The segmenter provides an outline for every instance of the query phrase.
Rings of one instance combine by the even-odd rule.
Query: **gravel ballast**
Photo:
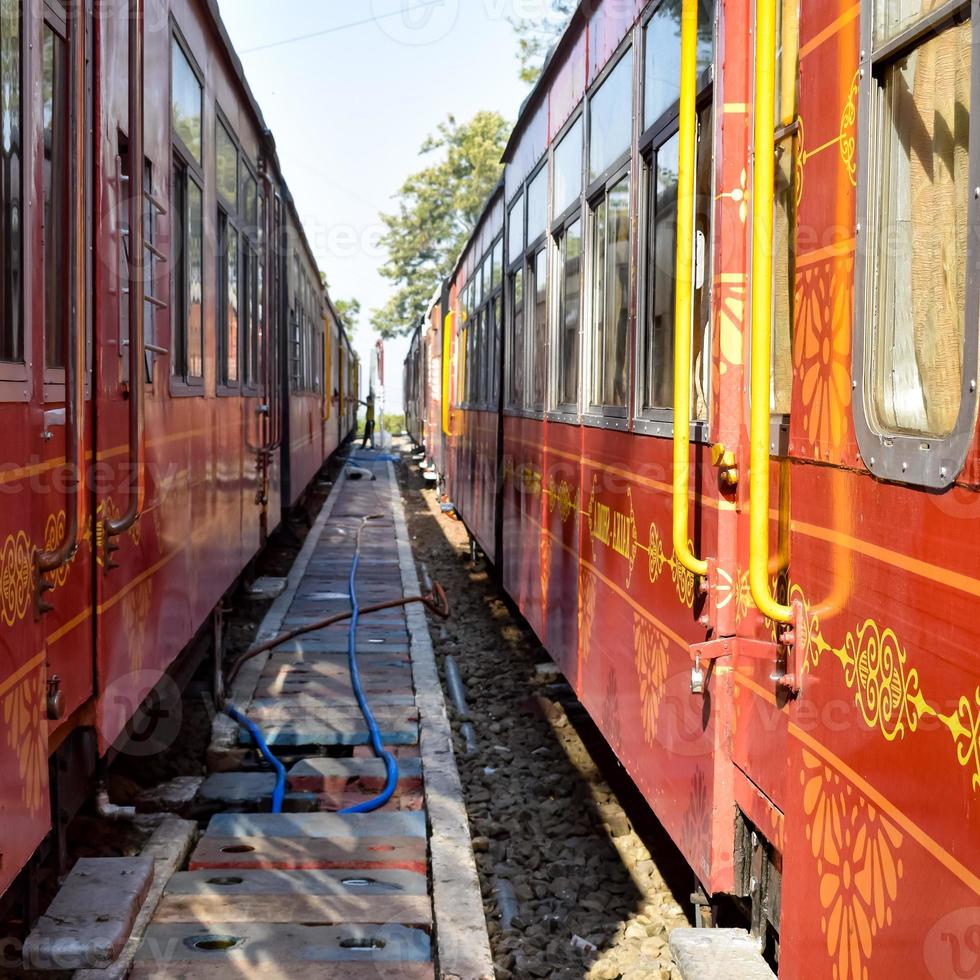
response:
[[[449,593],[453,613],[447,623],[429,622],[444,686],[447,655],[458,665],[468,711],[464,719],[450,706],[455,744],[498,978],[554,978],[605,980],[673,980],[678,976],[667,944],[670,929],[690,924],[684,909],[693,879],[678,871],[678,857],[648,810],[625,783],[626,810],[602,773],[619,767],[529,628],[511,611],[484,562],[472,565],[464,524],[441,513],[436,491],[423,483],[415,467],[398,467],[415,558]],[[469,753],[461,727],[468,720],[474,725],[476,750]]]

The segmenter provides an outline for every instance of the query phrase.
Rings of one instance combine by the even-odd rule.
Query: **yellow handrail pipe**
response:
[[[752,208],[752,253],[750,294],[751,316],[750,421],[750,590],[754,603],[763,616],[778,623],[792,623],[793,608],[777,601],[772,594],[769,581],[770,425],[771,349],[772,335],[772,248],[774,193],[774,165],[776,0],[756,0],[756,31]]]
[[[681,15],[681,67],[680,72],[678,201],[675,274],[676,282],[674,328],[675,336],[674,355],[673,500],[672,540],[675,556],[687,570],[703,577],[707,572],[707,562],[693,555],[689,542],[689,488],[691,396],[691,360],[693,308],[693,251],[697,124],[696,104],[697,62],[698,0],[683,0]]]
[[[445,314],[443,322],[442,369],[442,430],[445,435],[450,435],[450,369],[451,347],[451,334],[452,326],[455,315],[452,310]]]

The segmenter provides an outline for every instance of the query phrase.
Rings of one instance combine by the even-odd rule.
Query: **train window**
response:
[[[643,117],[644,131],[639,140],[644,163],[641,252],[642,283],[639,290],[637,348],[637,403],[641,429],[644,419],[660,424],[672,419],[674,392],[674,318],[679,136],[680,11],[665,3],[655,7],[644,27]],[[698,66],[697,99],[698,109],[693,263],[692,358],[692,421],[706,421],[710,397],[710,342],[712,158],[711,64],[714,46],[714,0],[699,0],[697,62]],[[653,432],[664,434],[659,426]]]
[[[202,86],[198,75],[177,38],[173,37],[171,43],[171,118],[173,131],[179,138],[185,149],[199,165],[202,161]]]
[[[557,328],[558,332],[557,385],[557,397],[559,410],[577,412],[579,399],[579,355],[582,247],[582,221],[578,218],[563,230],[558,239],[558,266],[559,270]]]
[[[796,197],[797,109],[799,13],[798,0],[782,0],[777,6],[777,85],[775,149],[773,252],[773,313],[771,391],[771,412],[784,417],[790,413],[793,375],[792,350],[794,321]]]
[[[173,368],[175,376],[187,383],[201,383],[203,377],[203,193],[197,182],[189,176],[187,168],[179,163],[174,167],[172,204],[175,224],[173,235],[174,333],[174,349]]]
[[[858,316],[866,326],[855,333],[854,374],[863,386],[864,413],[854,412],[858,438],[865,461],[877,475],[945,487],[958,475],[972,435],[976,403],[977,295],[967,284],[977,263],[975,233],[980,203],[970,189],[978,184],[976,172],[971,175],[969,114],[974,72],[971,55],[976,41],[968,5],[956,2],[929,8],[912,1],[883,0],[875,6],[872,37],[863,37],[862,111],[868,120],[865,151],[857,153],[859,198],[871,231],[859,241],[861,261],[856,266]]]
[[[498,239],[493,248],[492,259],[491,284],[491,289],[496,289],[500,287],[502,283],[503,269],[503,239]]]
[[[499,367],[502,318],[502,296],[498,293],[492,303],[492,312],[491,335],[492,345],[491,349],[490,386],[490,397],[492,405],[495,409],[498,404],[500,393],[500,372]]]
[[[874,400],[877,419],[885,430],[940,437],[951,434],[959,413],[963,367],[964,316],[966,273],[971,28],[968,22],[948,28],[884,70],[881,81],[882,129],[878,240],[891,246],[880,251],[876,289]]]
[[[44,152],[43,169],[44,219],[44,272],[45,280],[44,305],[45,365],[46,369],[63,369],[65,365],[65,324],[69,313],[67,301],[68,237],[68,112],[67,44],[64,35],[49,23],[45,23],[43,29],[42,66],[42,111]]]
[[[642,407],[647,408],[673,408],[673,373],[675,278],[674,271],[676,244],[676,210],[679,136],[675,134],[656,151],[649,172],[650,187],[648,192],[649,238],[647,245],[648,277],[648,291],[646,310]]]
[[[527,240],[528,246],[536,241],[545,233],[547,221],[547,205],[548,173],[547,166],[542,166],[529,184],[527,191]]]
[[[556,218],[570,208],[579,200],[582,184],[582,169],[583,127],[582,116],[579,117],[554,149],[553,178],[553,213]]]
[[[508,254],[507,259],[508,265],[512,265],[523,255],[525,238],[523,195],[522,193],[510,208],[508,220]]]
[[[677,102],[679,95],[680,61],[680,4],[660,3],[645,27],[643,127],[648,129]],[[711,64],[713,53],[713,0],[699,0],[697,62],[699,75]]]
[[[522,407],[524,390],[524,290],[523,269],[519,267],[511,276],[511,328],[507,353],[508,366],[507,377],[507,403],[510,408],[518,409]]]
[[[22,178],[21,161],[21,0],[0,0],[0,254],[2,258],[2,276],[0,280],[0,361],[19,362],[24,361],[24,331],[22,313],[22,246],[21,213]]]
[[[547,247],[541,247],[528,262],[528,295],[529,303],[527,312],[528,348],[528,376],[529,386],[527,408],[541,412],[544,408],[547,374],[547,300],[548,286],[547,263]]]
[[[237,210],[238,204],[237,196],[238,192],[238,156],[237,147],[233,137],[219,118],[216,122],[215,128],[216,132],[215,148],[216,158],[216,173],[218,193],[232,210]]]
[[[629,362],[629,345],[628,330],[630,290],[630,182],[628,172],[606,189],[592,212],[592,338],[593,346],[592,403],[595,407],[626,409]]]
[[[589,182],[596,180],[624,154],[629,150],[632,133],[633,56],[631,47],[622,56],[590,99],[589,120]]]
[[[218,210],[218,319],[217,329],[218,351],[218,382],[225,387],[236,387],[239,379],[239,265],[238,234],[226,215]]]

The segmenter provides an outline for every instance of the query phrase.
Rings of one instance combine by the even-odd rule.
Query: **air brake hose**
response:
[[[367,813],[383,807],[392,797],[396,788],[399,774],[397,763],[393,755],[384,748],[380,731],[364,692],[358,666],[356,650],[356,634],[360,611],[356,588],[356,578],[360,557],[361,533],[373,517],[363,517],[355,539],[355,550],[349,577],[349,592],[351,611],[348,633],[348,662],[352,686],[360,709],[369,731],[371,745],[376,757],[383,759],[386,770],[386,784],[378,796],[340,811],[344,814]]]
[[[257,726],[233,705],[227,704],[224,709],[225,713],[237,723],[249,732],[261,754],[276,772],[276,781],[272,799],[272,813],[281,813],[285,791],[287,774],[284,766],[280,760],[275,757]]]

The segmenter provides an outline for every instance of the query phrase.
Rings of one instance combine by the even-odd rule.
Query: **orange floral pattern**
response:
[[[4,698],[2,708],[3,722],[7,732],[8,747],[16,754],[21,785],[22,803],[32,815],[39,812],[42,806],[46,778],[47,764],[46,740],[42,718],[42,708],[45,696],[44,671],[35,670],[12,688]]]
[[[660,711],[664,695],[668,666],[667,637],[634,612],[634,657],[639,683],[642,729],[647,745],[654,745]]]
[[[584,566],[580,571],[580,584],[578,602],[579,641],[583,660],[588,661],[592,645],[592,636],[596,607],[596,579]]]
[[[879,931],[892,924],[892,909],[903,873],[903,863],[898,855],[903,843],[903,835],[884,815],[829,766],[804,749],[801,779],[805,815],[807,819],[806,836],[817,865],[821,922],[834,980],[866,980],[874,941]]]
[[[853,257],[849,255],[803,267],[797,274],[796,289],[797,322],[794,340],[794,362],[802,406],[803,425],[808,438],[819,455],[827,458],[839,454],[847,435],[851,395],[850,372],[851,347],[849,331],[840,326],[849,322],[853,279]]]

